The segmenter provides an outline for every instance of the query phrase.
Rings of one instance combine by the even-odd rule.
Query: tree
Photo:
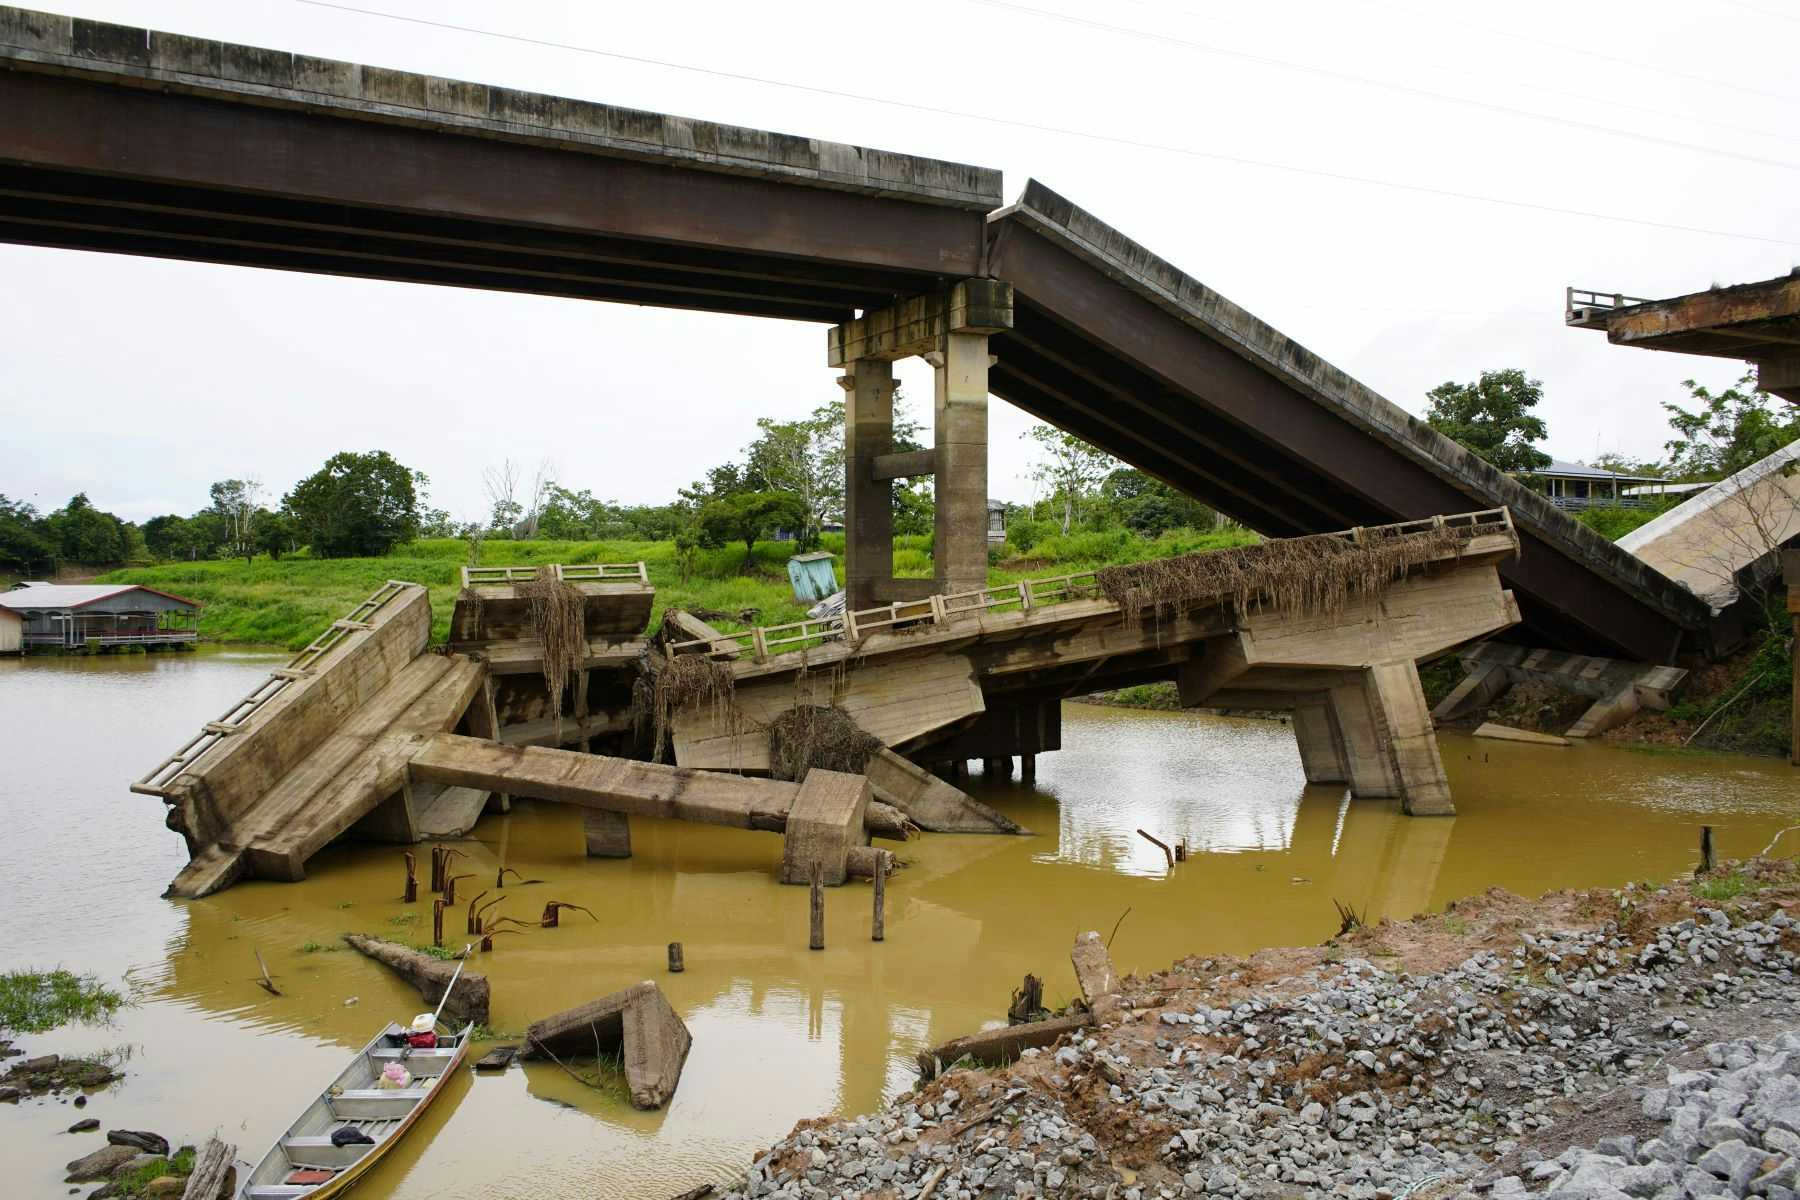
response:
[[[1034,425],[1028,434],[1038,445],[1039,458],[1032,470],[1033,479],[1049,487],[1051,499],[1061,506],[1061,531],[1066,535],[1075,522],[1081,507],[1096,491],[1109,474],[1119,466],[1116,459],[1074,435],[1047,425]]]
[[[798,528],[808,517],[807,507],[797,495],[781,491],[738,492],[704,504],[699,510],[696,528],[699,544],[708,548],[718,548],[739,542],[746,546],[746,553],[740,573],[748,573],[752,567],[755,542],[781,528]]]
[[[1521,369],[1483,371],[1475,384],[1444,383],[1428,393],[1427,424],[1503,471],[1525,471],[1549,466],[1552,459],[1533,445],[1548,437],[1545,421],[1531,412],[1542,399],[1542,381],[1529,379]]]
[[[34,506],[23,501],[14,501],[0,493],[0,565],[22,572],[29,572],[52,566],[55,555],[55,547],[44,520],[38,514]]]
[[[318,472],[299,482],[284,500],[284,508],[293,516],[306,543],[318,557],[386,555],[396,543],[416,538],[419,518],[414,474],[385,451],[361,453],[345,451],[332,456]]]
[[[1215,514],[1209,507],[1163,482],[1133,468],[1120,468],[1110,473],[1100,487],[1101,495],[1116,507],[1121,522],[1136,532],[1152,537],[1174,528],[1202,528],[1212,524]]]
[[[271,560],[278,561],[283,555],[297,550],[301,541],[300,527],[292,515],[284,510],[272,512],[264,508],[259,513],[255,522],[256,547],[270,556]]]
[[[483,469],[483,484],[490,501],[489,529],[495,533],[503,533],[510,536],[523,510],[517,500],[520,466],[507,457],[501,463]]]
[[[1729,389],[1716,394],[1691,379],[1683,383],[1696,407],[1691,411],[1676,403],[1664,402],[1663,407],[1670,415],[1670,425],[1677,436],[1664,445],[1670,454],[1670,474],[1684,481],[1714,481],[1729,476],[1761,460],[1800,437],[1800,408],[1771,398],[1769,394],[1757,389],[1754,373],[1746,373]]]
[[[243,557],[248,565],[257,548],[255,525],[258,514],[266,510],[261,508],[262,485],[255,477],[217,481],[210,486],[211,508],[224,522],[226,552],[233,557]]]
[[[119,562],[125,558],[127,544],[122,521],[112,514],[96,509],[84,493],[77,493],[64,508],[50,514],[45,523],[57,556],[64,561],[97,564]]]

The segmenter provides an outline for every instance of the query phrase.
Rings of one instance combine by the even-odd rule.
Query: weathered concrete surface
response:
[[[1800,533],[1800,441],[1796,441],[1711,487],[1620,538],[1619,546],[1685,587],[1717,611],[1738,601],[1738,572],[1766,562],[1765,578],[1772,578],[1776,572],[1775,555],[1780,546]]]
[[[412,778],[478,788],[637,816],[651,816],[775,832],[783,831],[800,787],[792,783],[537,747],[515,747],[444,733],[421,742],[408,762]],[[909,828],[904,814],[889,806],[871,801],[866,807],[866,828],[869,835],[904,840]]]
[[[460,837],[473,829],[486,809],[490,794],[483,790],[422,784],[411,788],[417,833],[420,839]]]
[[[933,1078],[938,1072],[965,1057],[983,1065],[998,1066],[1017,1060],[1022,1050],[1049,1046],[1065,1035],[1076,1032],[1089,1024],[1092,1018],[1086,1012],[985,1031],[954,1039],[919,1055],[917,1059],[926,1078]]]
[[[406,945],[358,934],[345,934],[344,941],[359,952],[384,964],[419,989],[425,1003],[434,1008],[441,1001],[459,964],[433,957]],[[468,970],[465,965],[444,1008],[444,1019],[457,1024],[472,1022],[484,1024],[489,1022],[490,990],[486,977]]]
[[[839,886],[848,879],[848,857],[853,846],[863,844],[867,807],[873,794],[867,777],[814,768],[806,773],[787,816],[780,881],[792,885],[808,885],[816,866],[824,886]]]
[[[877,798],[903,812],[922,829],[929,832],[1024,834],[1030,833],[999,812],[885,747],[866,761],[865,772]]]
[[[453,608],[449,642],[453,649],[469,651],[495,643],[500,657],[513,666],[534,656],[541,662],[542,647],[530,624],[530,601],[519,593],[515,583],[475,583],[460,593]],[[585,630],[593,650],[615,642],[642,648],[641,637],[654,604],[655,588],[638,580],[590,582],[576,580],[565,584],[582,595]],[[468,598],[471,591],[479,600]]]
[[[692,1041],[689,1031],[653,981],[645,981],[586,1004],[531,1023],[526,1032],[525,1057],[566,1059],[604,1053],[620,1053],[632,1105],[648,1111],[663,1107],[675,1092]]]
[[[1120,982],[1106,946],[1097,931],[1091,931],[1077,937],[1071,953],[1071,961],[1082,996],[1095,1021],[1103,1021],[1116,1014],[1122,1002],[1119,992]]]
[[[540,145],[830,189],[892,195],[923,202],[987,211],[1000,202],[1000,173],[994,170],[504,88],[13,8],[0,8],[0,62],[110,79],[134,88],[150,87],[195,96]]]
[[[1527,681],[1548,684],[1568,693],[1591,698],[1593,703],[1564,734],[1571,738],[1596,736],[1629,720],[1641,709],[1666,710],[1689,675],[1686,669],[1572,654],[1491,642],[1470,648],[1461,658],[1469,674],[1432,711],[1438,722],[1454,721],[1486,708],[1514,684]]]
[[[605,858],[631,858],[631,842],[629,818],[622,813],[590,808],[583,811],[584,836],[587,856]]]
[[[1787,400],[1800,402],[1800,356],[1794,349],[1800,342],[1800,274],[1789,275],[1665,299],[1630,303],[1615,308],[1579,307],[1569,312],[1569,324],[1583,328],[1603,328],[1612,344],[1679,353],[1748,360],[1757,366],[1759,387]]]

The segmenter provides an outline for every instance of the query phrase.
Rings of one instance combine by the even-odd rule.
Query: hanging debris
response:
[[[799,705],[784,712],[770,724],[770,773],[776,779],[803,782],[807,772],[814,768],[851,774],[864,774],[869,760],[883,749],[883,742],[859,728],[844,710],[835,706]]]
[[[561,735],[562,699],[565,689],[587,656],[584,597],[578,588],[560,579],[555,566],[539,566],[533,580],[515,585],[515,594],[529,602],[529,626],[540,639],[543,647],[542,668],[557,738]]]
[[[678,711],[706,703],[712,704],[714,723],[736,735],[742,723],[734,702],[735,677],[729,662],[719,661],[701,653],[666,656],[652,649],[644,653],[641,673],[633,688],[633,716],[640,738],[647,725],[652,741],[652,762],[663,763],[673,717]]]
[[[1230,600],[1241,614],[1262,610],[1295,615],[1338,616],[1352,597],[1374,597],[1422,563],[1455,554],[1468,531],[1445,527],[1405,532],[1381,528],[1363,529],[1354,537],[1331,534],[1272,540],[1254,545],[1105,568],[1096,573],[1099,589],[1134,621],[1186,611],[1205,603]]]

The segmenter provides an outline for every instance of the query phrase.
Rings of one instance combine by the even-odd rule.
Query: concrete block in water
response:
[[[1114,1014],[1120,1005],[1119,981],[1106,946],[1097,932],[1091,931],[1076,938],[1071,955],[1071,962],[1085,1002],[1096,1020],[1102,1020]]]
[[[691,1044],[691,1035],[654,982],[646,981],[533,1023],[526,1031],[526,1058],[567,1058],[603,1052],[621,1054],[632,1105],[648,1111],[663,1107],[674,1094]]]
[[[587,857],[620,858],[632,857],[629,819],[626,814],[596,809],[585,809],[582,813]]]
[[[439,959],[404,945],[358,934],[346,934],[343,939],[355,949],[391,968],[419,989],[425,1003],[435,1007],[444,997],[445,990],[455,973],[459,963]],[[473,1022],[487,1025],[489,1017],[490,990],[487,979],[464,968],[443,1010],[444,1020],[454,1023]]]
[[[786,823],[781,881],[786,884],[808,884],[814,863],[819,865],[823,884],[832,886],[841,885],[848,879],[850,850],[867,842],[863,826],[873,790],[864,776],[812,769],[800,785]]]

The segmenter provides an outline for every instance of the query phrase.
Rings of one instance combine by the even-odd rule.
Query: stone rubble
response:
[[[1412,976],[1348,956],[1216,1007],[1131,993],[1117,1020],[1082,1032],[1003,1071],[955,1071],[871,1116],[807,1123],[759,1157],[727,1197],[821,1200],[864,1195],[898,1200],[1057,1197],[1163,1200],[1189,1196],[1371,1200],[1466,1193],[1501,1199],[1552,1191],[1562,1200],[1690,1200],[1713,1196],[1793,1200],[1800,1125],[1800,1033],[1707,1045],[1710,1072],[1665,1066],[1706,1040],[1693,1028],[1754,1010],[1800,1029],[1795,973],[1800,926],[1778,906],[1757,919],[1702,906],[1690,918],[1630,936],[1632,906],[1669,892],[1626,889],[1616,896],[1619,916],[1594,929],[1520,934],[1511,948],[1482,949],[1451,969]],[[1641,1144],[1628,1134],[1548,1159],[1529,1147],[1579,1097],[1637,1088],[1666,1070],[1668,1082],[1641,1093],[1643,1114],[1669,1128]],[[1501,1175],[1493,1163],[1523,1160],[1523,1171]]]

